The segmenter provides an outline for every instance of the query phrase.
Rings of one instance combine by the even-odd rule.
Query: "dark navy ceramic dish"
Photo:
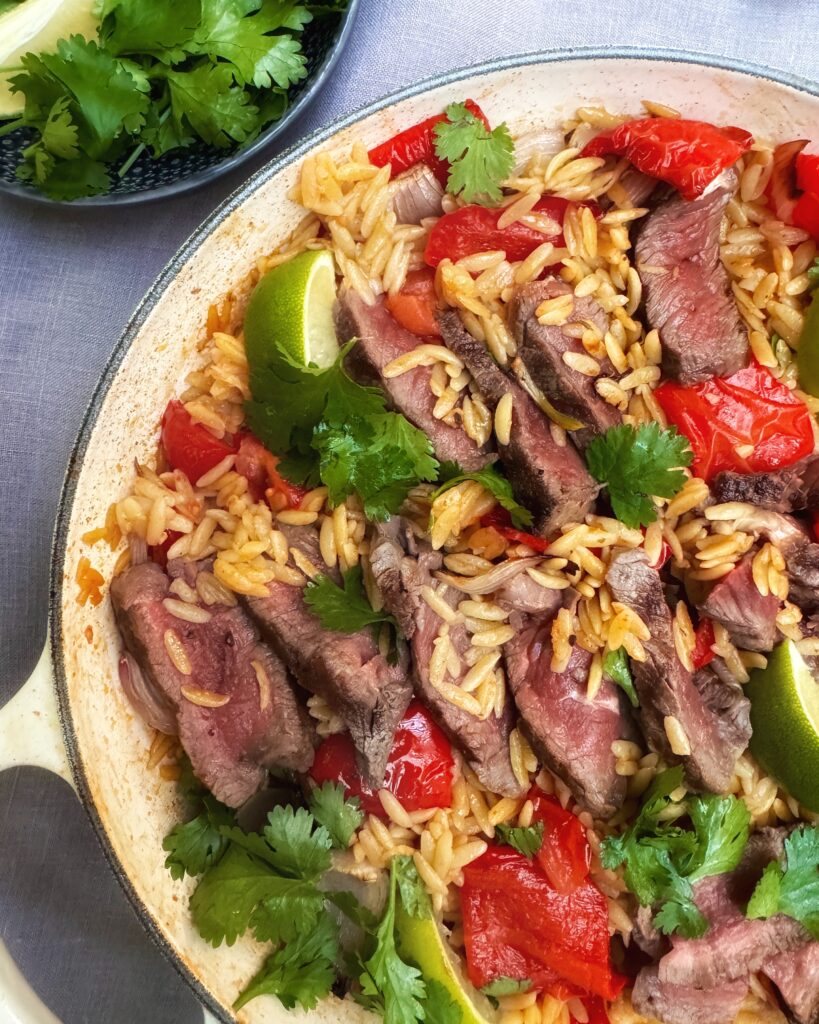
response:
[[[52,200],[16,177],[15,170],[21,159],[21,153],[32,140],[32,133],[27,129],[20,129],[0,139],[0,191],[44,203],[55,205],[91,205],[95,206],[133,204],[180,194],[210,182],[248,160],[281,134],[306,108],[323,86],[349,38],[360,0],[348,0],[347,8],[341,14],[318,17],[305,28],[302,38],[308,73],[290,92],[290,105],[282,118],[269,126],[248,146],[227,151],[203,144],[170,153],[155,160],[145,153],[121,180],[116,177],[109,193],[64,203]]]

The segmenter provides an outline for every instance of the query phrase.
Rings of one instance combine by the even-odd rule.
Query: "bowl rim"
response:
[[[786,86],[819,98],[819,82],[742,59],[722,58],[700,51],[653,47],[588,47],[537,51],[499,58],[432,76],[370,102],[309,134],[254,173],[217,207],[188,238],[160,272],[125,327],[105,365],[84,414],[68,462],[57,508],[51,551],[48,622],[52,663],[59,715],[69,763],[76,789],[109,865],[143,927],[197,997],[221,1024],[234,1024],[235,1019],[175,951],[119,861],[96,806],[82,765],[70,702],[62,644],[62,596],[65,579],[63,569],[66,553],[70,518],[83,461],[103,403],[129,347],[174,278],[213,231],[267,181],[315,147],[368,116],[404,100],[467,78],[539,64],[584,60],[638,60],[676,63],[736,72]]]
[[[183,179],[136,192],[120,193],[111,192],[70,201],[52,199],[32,187],[16,181],[12,182],[0,179],[0,193],[46,206],[69,208],[97,208],[115,206],[133,206],[178,196],[209,184],[243,164],[277,139],[313,102],[331,74],[348,42],[361,0],[348,0],[347,6],[342,13],[337,32],[333,41],[314,75],[308,79],[305,89],[279,120],[272,123],[247,147],[239,148],[215,163]]]

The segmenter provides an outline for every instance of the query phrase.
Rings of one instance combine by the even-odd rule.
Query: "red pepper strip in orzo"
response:
[[[563,245],[563,220],[571,201],[550,195],[539,200],[532,212],[546,217],[554,222],[554,231],[542,231],[520,220],[498,229],[498,221],[504,213],[504,209],[492,209],[476,204],[466,205],[439,218],[430,232],[424,256],[425,262],[435,268],[444,258],[455,262],[474,253],[503,250],[509,262],[524,260],[535,248],[548,241],[559,247]],[[585,203],[595,212],[595,216],[600,214],[595,204]]]
[[[194,485],[203,476],[227,456],[236,452],[237,448],[218,438],[199,422],[195,422],[179,400],[173,399],[168,403],[162,418],[161,439],[170,466],[183,472]]]
[[[712,620],[704,617],[700,622],[695,632],[695,641],[692,653],[692,661],[696,671],[708,665],[714,659],[715,654],[712,648],[715,642],[715,634]]]
[[[605,896],[588,880],[568,894],[558,893],[540,866],[509,847],[490,846],[486,853],[463,869],[464,882],[460,893],[468,973],[473,984],[481,988],[499,977],[530,978],[534,988],[561,997],[593,995],[609,1000],[615,998],[627,980],[612,969],[609,952],[608,908]]]
[[[449,172],[449,162],[436,156],[434,130],[436,125],[447,120],[446,113],[441,113],[416,124],[392,137],[369,151],[370,162],[379,167],[391,165],[391,177],[395,176],[417,164],[424,163],[431,169],[442,185],[446,188]],[[475,102],[468,98],[464,105],[472,114],[483,122],[487,129],[491,128],[487,117]]]
[[[528,795],[533,804],[533,822],[544,822],[543,841],[535,859],[555,889],[560,893],[567,894],[572,892],[585,882],[588,876],[591,852],[585,830],[578,817],[562,807],[556,799],[543,793],[537,786],[533,786]]]
[[[693,471],[708,482],[718,473],[725,470],[741,473],[767,472],[789,465],[810,454],[815,449],[810,410],[787,386],[776,379],[768,370],[755,362],[726,378],[716,378],[688,387],[667,380],[655,390],[654,394],[667,417],[689,440],[694,454]]]
[[[681,119],[654,117],[628,121],[593,138],[583,150],[583,156],[603,156],[614,154],[625,157],[641,172],[667,182],[676,188],[685,199],[696,199],[721,172],[735,163],[753,144],[753,136],[743,129],[732,127],[721,128],[705,122]]]
[[[454,762],[450,742],[420,702],[413,700],[397,729],[385,774],[384,788],[393,794],[407,811],[451,806]],[[376,792],[362,781],[356,763],[355,748],[347,732],[328,736],[317,749],[310,775],[317,782],[341,782],[352,796],[358,797],[365,812],[387,817]]]
[[[510,512],[498,506],[480,518],[481,526],[494,528],[504,538],[515,543],[525,544],[538,553],[547,552],[550,542],[544,538],[513,528]]]
[[[297,508],[306,494],[308,490],[286,480],[276,471],[279,459],[265,448],[263,444],[249,432],[241,436],[235,468],[237,472],[246,477],[251,495],[257,502],[265,496],[276,512],[284,507]]]
[[[387,296],[386,304],[394,319],[404,328],[414,334],[421,336],[440,336],[441,332],[435,314],[438,303],[434,280],[434,272],[427,267],[408,272],[404,285],[396,294]]]

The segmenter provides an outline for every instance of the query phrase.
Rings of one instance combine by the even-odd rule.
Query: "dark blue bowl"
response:
[[[0,139],[0,191],[51,205],[98,206],[133,204],[183,193],[210,182],[245,162],[276,138],[300,115],[321,89],[349,39],[360,0],[348,0],[348,6],[342,14],[317,17],[304,30],[302,38],[308,74],[289,91],[290,104],[283,117],[269,126],[249,145],[226,151],[200,143],[190,148],[173,151],[158,159],[152,159],[146,152],[122,178],[115,177],[110,192],[66,203],[50,199],[33,187],[19,180],[14,173],[22,158],[21,153],[34,137],[29,129],[20,129]]]

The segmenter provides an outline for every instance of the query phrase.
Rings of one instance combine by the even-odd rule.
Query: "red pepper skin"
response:
[[[725,169],[733,165],[753,144],[753,136],[742,129],[731,127],[721,128],[702,121],[662,118],[646,118],[626,122],[593,138],[583,150],[583,156],[603,156],[614,154],[625,157],[641,172],[667,182],[676,188],[685,199],[694,200]]]
[[[387,765],[383,787],[393,794],[408,811],[451,806],[454,763],[450,742],[420,702],[413,700],[396,731],[392,750]],[[317,749],[310,775],[318,783],[329,781],[342,783],[351,796],[358,796],[363,810],[383,818],[387,817],[375,790],[363,782],[358,771],[353,743],[346,732],[327,737]]]
[[[807,154],[800,151],[796,157],[795,165],[796,179],[796,184],[799,189],[806,192],[819,193],[819,154]]]
[[[819,510],[810,513],[812,530],[815,539],[819,542]]]
[[[525,544],[538,553],[542,553],[548,550],[550,542],[544,538],[513,528],[510,512],[500,506],[498,506],[480,518],[480,526],[492,527],[505,538],[515,543]]]
[[[179,539],[182,535],[181,533],[169,530],[164,541],[157,545],[151,546],[148,550],[149,558],[163,569],[166,569],[168,560],[168,551],[175,541]]]
[[[499,250],[505,251],[507,260],[511,262],[523,260],[536,248],[545,242],[551,242],[558,246],[563,246],[563,224],[565,213],[571,201],[558,197],[550,196],[542,198],[535,206],[533,211],[547,215],[555,221],[554,234],[547,234],[518,221],[502,229],[497,228],[498,222],[504,211],[473,204],[467,205],[442,216],[431,229],[424,256],[425,262],[435,268],[445,258],[454,262],[475,253]],[[589,206],[598,214],[598,207],[584,203]]]
[[[434,272],[427,267],[408,272],[405,283],[400,291],[393,295],[388,295],[386,301],[387,306],[394,319],[407,330],[421,337],[434,336],[440,337],[441,333],[435,314],[438,303],[434,280]]]
[[[694,454],[693,471],[707,482],[724,469],[740,473],[768,472],[793,463],[813,452],[814,442],[810,412],[805,404],[765,368],[755,362],[726,378],[716,378],[687,388],[670,380],[660,385],[654,393],[668,419],[689,439]],[[736,452],[736,446],[753,445],[753,452],[745,458]]]
[[[715,636],[712,619],[702,618],[695,632],[695,641],[692,653],[692,661],[696,671],[708,665],[716,657],[712,648],[715,642]]]
[[[562,807],[556,799],[543,793],[538,787],[533,786],[528,795],[533,804],[532,822],[544,822],[543,842],[536,856],[537,862],[555,890],[563,894],[570,894],[583,884],[588,877],[591,853],[585,830],[577,817]]]
[[[772,173],[764,193],[776,218],[786,224],[792,224],[793,210],[797,200],[795,166],[800,153],[808,144],[808,140],[798,139],[778,145],[774,151]]]
[[[447,120],[446,113],[433,116],[406,129],[370,150],[369,157],[371,163],[379,167],[390,165],[392,178],[419,163],[426,163],[445,188],[449,172],[449,163],[436,155],[434,130],[437,124]],[[464,104],[473,115],[483,122],[488,130],[490,126],[487,117],[474,101],[467,99]]]
[[[251,495],[258,502],[271,491],[284,495],[288,507],[297,509],[308,490],[288,481],[280,475],[276,469],[279,459],[265,448],[263,444],[256,437],[249,433],[244,433],[241,437],[235,467],[237,472],[247,478]]]
[[[236,452],[237,448],[218,438],[203,425],[194,421],[180,401],[173,399],[168,403],[162,418],[161,435],[162,444],[170,466],[184,473],[192,485],[227,456]]]
[[[610,1024],[610,1019],[604,1001],[598,997],[593,997],[582,1000],[587,1013],[587,1024]],[[570,1020],[571,1024],[579,1024],[576,1018],[570,1014]]]
[[[508,847],[490,846],[486,853],[464,868],[461,901],[468,973],[471,982],[480,988],[501,976],[532,979],[533,987],[561,997],[594,995],[611,1001],[620,992],[627,980],[613,971],[609,956],[608,913],[606,899],[592,883],[585,882],[568,895],[556,892],[539,865]]]
[[[793,210],[792,221],[795,226],[808,232],[815,240],[819,240],[819,191],[803,193],[796,202]]]

